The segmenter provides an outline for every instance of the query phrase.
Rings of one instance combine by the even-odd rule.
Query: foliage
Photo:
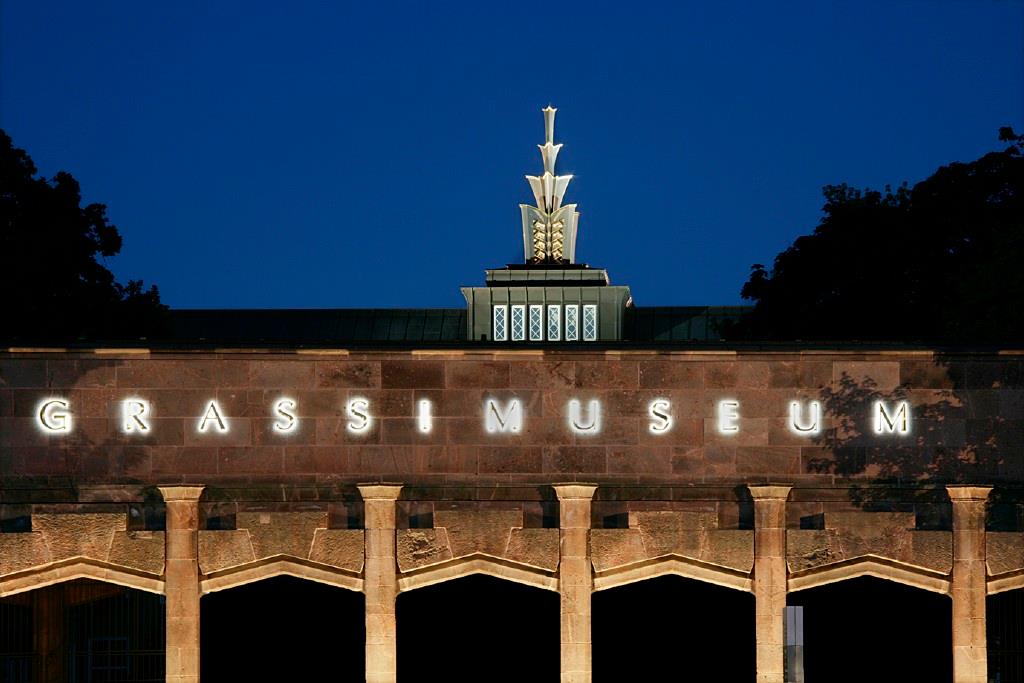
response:
[[[138,279],[122,285],[97,257],[112,257],[121,251],[122,240],[117,228],[108,221],[105,205],[94,203],[82,207],[79,184],[71,174],[59,171],[51,180],[36,176],[37,169],[26,152],[13,146],[11,138],[0,129],[0,284],[5,295],[0,335],[5,341],[46,342],[86,339],[138,338],[158,331],[166,309],[161,303],[156,285],[146,289]]]
[[[989,153],[971,163],[951,163],[914,186],[886,187],[884,192],[854,189],[844,184],[824,187],[824,217],[811,235],[802,236],[776,258],[771,269],[756,263],[741,295],[756,304],[752,313],[729,333],[732,338],[817,341],[856,340],[996,345],[1024,341],[1024,150],[1024,138],[1003,127],[999,140],[1010,143],[1006,150]]]

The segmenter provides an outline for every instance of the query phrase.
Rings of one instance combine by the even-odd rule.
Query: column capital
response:
[[[779,485],[749,485],[748,483],[747,487],[753,499],[758,500],[780,500],[785,501],[788,497],[792,487]]]
[[[368,483],[364,484],[356,484],[361,496],[365,500],[385,500],[396,501],[400,494],[403,484],[399,483]]]
[[[992,486],[954,485],[947,485],[946,488],[951,501],[986,501],[989,495],[992,490]]]
[[[553,487],[559,500],[571,500],[575,499],[592,500],[594,494],[598,486],[594,484],[565,483],[567,484],[552,484]]]
[[[205,487],[204,485],[194,485],[190,486],[174,485],[157,486],[160,491],[165,502],[179,501],[194,502],[198,502]]]

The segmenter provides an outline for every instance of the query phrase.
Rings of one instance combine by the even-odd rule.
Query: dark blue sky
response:
[[[613,282],[629,284],[638,305],[735,304],[752,262],[768,263],[797,236],[812,230],[820,214],[822,185],[841,182],[873,187],[923,179],[944,162],[972,159],[996,147],[999,125],[1024,126],[1024,1],[690,3],[499,3],[412,3],[44,2],[0,3],[0,125],[31,155],[44,175],[68,169],[82,184],[84,200],[103,202],[125,238],[124,250],[109,264],[120,279],[141,278],[159,285],[165,302],[177,307],[460,306],[459,284],[482,284],[483,269],[523,259],[517,204],[532,199],[523,175],[539,171],[543,125],[539,109],[550,102],[559,108],[556,140],[565,143],[558,170],[576,174],[567,196],[581,211],[578,260],[609,269]]]

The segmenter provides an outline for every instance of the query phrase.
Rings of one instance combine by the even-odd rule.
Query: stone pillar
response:
[[[784,618],[787,589],[786,531],[785,503],[791,488],[787,486],[747,486],[754,501],[754,577],[756,648],[756,679],[758,683],[784,683]]]
[[[951,589],[952,599],[952,633],[954,682],[959,683],[987,683],[986,598],[987,594],[986,573],[986,537],[985,533],[986,501],[992,487],[964,486],[946,486],[953,507],[953,563]]]
[[[592,677],[591,602],[593,579],[589,538],[591,523],[591,501],[597,486],[581,484],[561,484],[553,486],[559,499],[560,539],[559,584],[561,611],[561,683],[590,683]]]
[[[369,683],[395,683],[397,665],[395,608],[398,589],[396,555],[396,501],[402,488],[401,484],[364,484],[357,486],[365,503],[364,562],[365,626],[365,680]]]
[[[199,681],[200,659],[200,596],[198,554],[199,500],[204,486],[161,486],[160,490],[166,504],[165,594],[166,598],[165,618],[166,626],[166,683],[195,683]]]

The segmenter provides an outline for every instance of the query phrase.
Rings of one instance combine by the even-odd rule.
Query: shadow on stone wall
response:
[[[976,363],[942,354],[936,361],[926,380],[917,383],[912,372],[892,389],[882,389],[871,377],[855,378],[844,372],[837,383],[820,390],[822,408],[830,423],[815,440],[826,454],[807,463],[810,473],[830,474],[847,481],[850,501],[868,511],[916,510],[919,528],[947,527],[949,512],[945,484],[995,485],[989,504],[989,526],[1001,530],[1021,529],[1024,492],[1016,483],[1024,472],[1020,450],[1024,422],[1017,413],[1017,404],[1024,400],[1024,387],[1018,362],[1000,358]],[[876,404],[881,401],[891,408],[907,400],[912,416],[910,434],[875,433],[873,426]]]

